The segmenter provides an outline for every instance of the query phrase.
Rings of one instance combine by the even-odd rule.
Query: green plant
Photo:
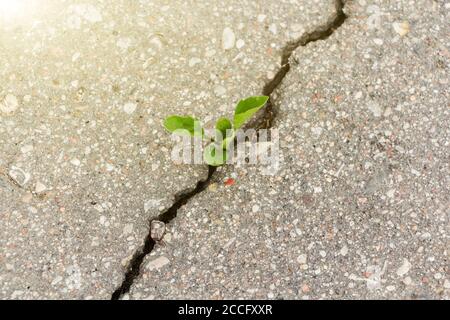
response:
[[[223,117],[217,120],[215,127],[216,131],[215,137],[207,137],[204,130],[201,126],[199,120],[190,116],[185,116],[173,115],[166,118],[164,122],[164,126],[169,132],[181,135],[187,135],[205,138],[210,142],[204,150],[203,157],[206,163],[212,166],[222,166],[227,160],[227,149],[234,140],[236,134],[236,130],[240,129],[248,120],[266,104],[269,98],[268,96],[253,96],[242,100],[238,103],[235,109],[233,121],[227,118]]]

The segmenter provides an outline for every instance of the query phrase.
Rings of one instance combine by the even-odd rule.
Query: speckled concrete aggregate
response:
[[[165,299],[169,298],[232,299],[240,298],[273,299],[448,299],[450,291],[449,264],[449,119],[450,5],[449,1],[394,1],[356,0],[347,2],[346,9],[349,19],[329,38],[297,49],[291,59],[291,70],[272,97],[278,112],[274,127],[279,129],[283,159],[281,169],[276,176],[263,176],[257,167],[222,167],[208,189],[190,201],[167,228],[164,240],[146,259],[140,276],[124,299]],[[235,184],[224,183],[231,177]]]
[[[107,299],[121,282],[130,257],[141,246],[149,227],[147,221],[171,205],[176,194],[193,186],[208,173],[205,166],[180,166],[170,161],[172,141],[160,124],[170,113],[194,114],[208,123],[224,114],[231,114],[235,103],[243,97],[258,94],[279,68],[281,51],[285,44],[324,23],[335,6],[333,0],[245,1],[160,1],[81,1],[22,0],[0,4],[0,298],[15,299]]]

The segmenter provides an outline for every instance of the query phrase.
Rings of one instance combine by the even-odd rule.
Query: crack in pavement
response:
[[[145,239],[144,246],[138,249],[133,256],[126,272],[122,283],[114,292],[111,297],[111,300],[119,300],[124,294],[128,293],[134,281],[140,274],[140,268],[145,258],[154,248],[156,243],[151,234],[151,223],[155,220],[161,221],[168,225],[177,215],[178,209],[185,205],[189,200],[205,190],[211,182],[213,176],[218,167],[209,166],[207,179],[198,181],[194,189],[186,191],[175,197],[175,201],[172,206],[162,213],[156,218],[151,220],[149,226],[149,232]],[[272,80],[265,85],[262,91],[263,95],[271,96],[273,92],[281,83],[284,78],[290,70],[290,59],[293,53],[297,48],[308,45],[309,43],[329,38],[346,20],[347,16],[344,12],[346,0],[335,0],[335,12],[323,26],[319,26],[316,30],[305,34],[295,41],[286,44],[282,52],[282,60],[281,67]],[[258,121],[260,125],[255,125],[255,129],[268,129],[272,127],[277,114],[270,98],[264,110],[262,117]]]

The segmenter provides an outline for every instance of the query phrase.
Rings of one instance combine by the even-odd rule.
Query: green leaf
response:
[[[234,141],[236,135],[235,131],[233,131],[231,136],[228,137],[224,139],[222,143],[222,147],[224,150],[228,150],[229,145]]]
[[[164,127],[170,132],[181,135],[203,136],[203,130],[201,127],[200,122],[196,119],[192,117],[188,116],[178,116],[174,115],[166,118],[164,122]]]
[[[231,130],[232,129],[232,125],[230,120],[226,118],[221,118],[217,121],[216,126],[216,130],[218,130],[222,135],[222,140],[226,138],[227,136],[227,130]]]
[[[220,166],[226,163],[228,156],[226,150],[221,149],[217,147],[214,143],[212,143],[206,147],[204,151],[204,159],[207,164],[211,166]],[[222,154],[219,153],[220,149]]]
[[[268,96],[253,96],[240,101],[237,106],[235,110],[234,119],[234,128],[237,130],[258,111],[266,104],[269,98]]]

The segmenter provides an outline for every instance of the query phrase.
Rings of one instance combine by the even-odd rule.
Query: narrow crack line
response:
[[[128,293],[135,280],[140,274],[140,268],[146,256],[151,253],[156,244],[155,240],[151,238],[151,221],[158,220],[166,224],[170,223],[177,215],[179,209],[189,202],[190,199],[203,192],[210,184],[217,167],[208,166],[208,175],[206,179],[198,181],[196,186],[193,190],[186,191],[177,196],[172,206],[162,213],[156,218],[151,220],[149,226],[149,232],[145,239],[143,247],[136,251],[132,258],[124,277],[122,284],[113,292],[111,300],[119,300],[124,294]],[[263,95],[271,96],[275,89],[280,85],[290,69],[290,59],[293,53],[297,48],[308,45],[309,43],[329,38],[345,21],[347,17],[344,12],[345,0],[335,0],[335,9],[336,11],[324,25],[309,33],[304,34],[301,38],[293,42],[288,43],[284,48],[282,52],[282,62],[281,67],[273,79],[265,85],[262,91]],[[271,128],[276,117],[277,113],[270,98],[264,110],[264,113],[255,128],[258,130]]]
[[[335,12],[324,25],[317,28],[314,31],[306,33],[296,40],[292,42],[287,43],[282,51],[282,55],[281,66],[273,79],[264,86],[263,91],[263,95],[271,96],[274,91],[281,83],[291,68],[290,59],[295,50],[300,47],[304,47],[313,42],[327,39],[340,27],[341,27],[347,18],[347,16],[344,11],[345,4],[345,0],[335,0]],[[277,115],[277,111],[274,107],[271,99],[270,99],[264,113],[262,123],[255,129],[268,129],[273,126],[273,122]]]
[[[178,210],[188,202],[191,198],[205,190],[210,183],[213,176],[218,167],[208,166],[208,175],[206,179],[199,181],[194,189],[184,192],[177,196],[172,206],[162,213],[156,218],[151,220],[149,226],[149,232],[146,237],[144,242],[144,246],[135,253],[132,258],[122,283],[120,287],[113,292],[111,299],[114,300],[119,300],[122,295],[128,293],[136,277],[138,277],[140,273],[140,269],[143,261],[146,256],[151,253],[156,244],[155,240],[151,237],[151,228],[150,228],[152,221],[156,220],[161,221],[167,224],[173,220],[177,216]]]

